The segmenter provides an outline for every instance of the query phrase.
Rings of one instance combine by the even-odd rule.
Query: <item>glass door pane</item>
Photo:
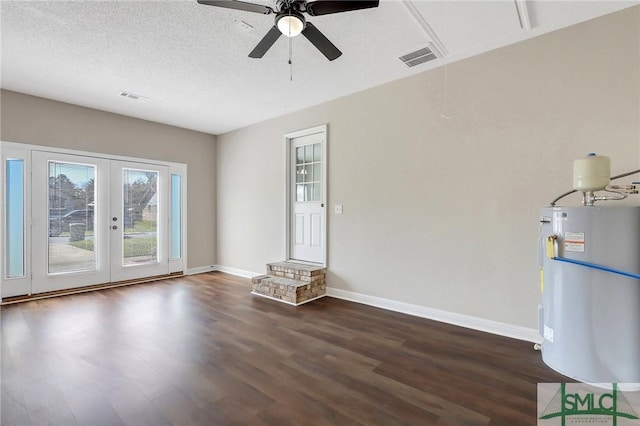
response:
[[[94,236],[94,217],[96,166],[54,161],[48,161],[48,168],[48,274],[54,274],[85,271],[95,271],[97,267],[96,258],[96,242]]]
[[[295,202],[322,202],[322,142],[296,147]]]
[[[158,243],[157,239],[158,221],[157,187],[158,177],[158,172],[154,171],[124,168],[122,172],[123,220],[123,234],[122,265],[124,266],[158,262]]]

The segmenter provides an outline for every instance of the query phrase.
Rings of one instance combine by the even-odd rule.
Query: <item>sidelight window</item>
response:
[[[25,276],[25,242],[24,211],[25,199],[24,176],[24,161],[20,159],[6,159],[5,213],[5,233],[6,237],[5,264],[5,278],[19,278]]]

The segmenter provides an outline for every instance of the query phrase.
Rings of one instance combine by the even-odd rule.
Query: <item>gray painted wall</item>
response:
[[[336,288],[527,327],[536,327],[539,286],[537,243],[539,209],[572,186],[572,161],[592,151],[612,157],[612,174],[639,167],[640,88],[639,9],[634,8],[455,63],[344,98],[219,136],[217,144],[217,260],[219,265],[257,272],[263,271],[265,263],[282,259],[284,248],[284,133],[329,123],[328,286]],[[344,215],[337,216],[332,213],[334,204],[344,204]]]
[[[0,140],[15,142],[158,160],[188,164],[188,268],[214,265],[216,260],[215,245],[216,238],[215,209],[216,187],[215,183],[216,147],[216,137],[211,135],[50,100],[2,90],[0,102],[1,110]]]

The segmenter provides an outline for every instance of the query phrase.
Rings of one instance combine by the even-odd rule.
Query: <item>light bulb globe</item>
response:
[[[294,37],[300,34],[304,28],[304,23],[298,16],[292,15],[285,15],[280,18],[277,22],[277,26],[280,31],[284,35],[288,37]]]

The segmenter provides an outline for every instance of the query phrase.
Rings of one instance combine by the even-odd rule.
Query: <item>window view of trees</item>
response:
[[[93,206],[95,193],[94,188],[94,178],[90,178],[87,182],[74,183],[66,174],[58,174],[57,176],[49,178],[49,208],[59,213],[63,214],[72,210],[81,209],[85,209],[89,206]]]
[[[124,191],[124,204],[123,221],[126,228],[133,227],[136,221],[140,221],[144,219],[143,214],[146,207],[152,202],[156,193],[157,183],[157,173],[153,172],[147,172],[126,170],[125,174]]]

